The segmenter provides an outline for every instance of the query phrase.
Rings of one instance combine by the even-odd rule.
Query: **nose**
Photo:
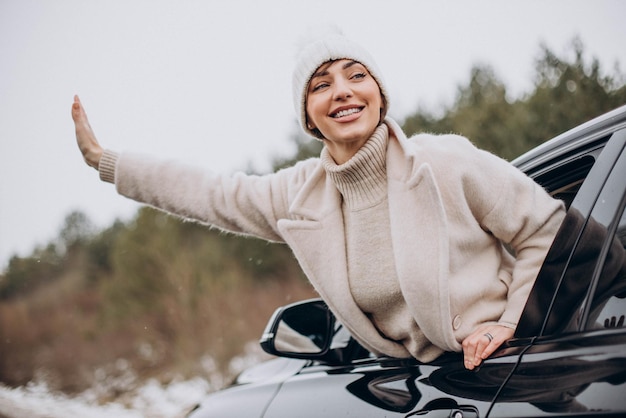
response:
[[[347,80],[343,79],[337,79],[333,84],[333,100],[344,100],[352,96],[353,92]]]

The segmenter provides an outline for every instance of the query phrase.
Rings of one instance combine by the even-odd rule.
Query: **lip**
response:
[[[328,116],[332,119],[336,121],[346,122],[351,121],[358,118],[362,113],[365,107],[361,105],[348,105],[342,106],[337,108],[330,112]],[[343,116],[337,117],[336,115],[341,112],[344,111],[354,110],[355,108],[359,111]]]

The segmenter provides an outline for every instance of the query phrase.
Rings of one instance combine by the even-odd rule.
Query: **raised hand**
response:
[[[76,94],[72,107],[72,117],[75,124],[76,136],[77,143],[80,150],[86,163],[97,170],[103,151],[103,149],[98,142],[88,120],[86,113],[78,96]]]

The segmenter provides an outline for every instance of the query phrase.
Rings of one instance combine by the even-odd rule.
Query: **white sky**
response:
[[[117,195],[112,185],[100,183],[96,171],[85,166],[76,146],[70,112],[73,94],[80,95],[100,142],[107,148],[178,158],[222,173],[246,168],[250,163],[259,170],[267,172],[272,155],[290,155],[293,149],[288,135],[294,131],[295,119],[291,98],[291,74],[296,41],[311,25],[333,23],[372,52],[384,75],[392,101],[390,115],[400,121],[420,105],[432,110],[453,100],[457,85],[466,83],[471,64],[489,63],[514,95],[530,90],[534,59],[538,57],[540,41],[562,54],[576,34],[582,39],[588,56],[598,57],[605,71],[612,73],[616,62],[626,71],[626,2],[619,0],[481,0],[473,1],[367,0],[357,1],[325,0],[195,0],[191,1],[117,0],[0,0],[0,270],[12,255],[28,256],[37,245],[44,245],[56,237],[66,215],[75,210],[83,210],[98,227],[108,227],[115,218],[130,219],[139,206]]]

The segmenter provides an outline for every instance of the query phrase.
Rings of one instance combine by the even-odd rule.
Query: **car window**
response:
[[[540,184],[554,197],[562,200],[565,204],[566,208],[570,207],[582,184],[590,171],[596,160],[596,156],[601,150],[595,150],[556,167],[547,173],[535,179]]]
[[[586,322],[586,329],[607,328],[626,328],[626,212],[622,206],[621,216],[617,217],[615,225],[609,229],[615,231],[612,235],[612,239],[605,244],[605,253],[603,265],[593,290],[593,297]]]
[[[610,174],[596,193],[592,210],[588,215],[573,207],[569,210],[547,261],[557,266],[565,263],[567,267],[563,275],[558,280],[558,292],[555,299],[550,302],[552,306],[543,334],[549,334],[557,332],[574,332],[584,329],[603,327],[606,319],[606,327],[616,327],[624,322],[620,315],[626,315],[623,297],[626,290],[624,277],[626,257],[625,245],[623,241],[625,228],[624,213],[626,194],[624,179],[626,175],[626,153],[622,150],[617,155],[611,167]],[[569,248],[574,248],[573,254]],[[558,277],[558,271],[553,275]]]
[[[626,144],[626,129],[612,134],[608,142],[589,150],[565,157],[547,168],[543,167],[535,179],[555,197],[563,199],[568,207],[566,216],[546,258],[529,297],[515,334],[516,338],[522,338],[566,332],[575,332],[580,330],[590,314],[588,302],[593,294],[591,287],[598,275],[597,270],[603,266],[603,253],[609,234],[609,227],[616,218],[617,211],[621,215],[620,202],[624,192],[624,179],[626,175],[614,172],[625,165],[623,150]],[[594,314],[599,314],[595,308]]]

